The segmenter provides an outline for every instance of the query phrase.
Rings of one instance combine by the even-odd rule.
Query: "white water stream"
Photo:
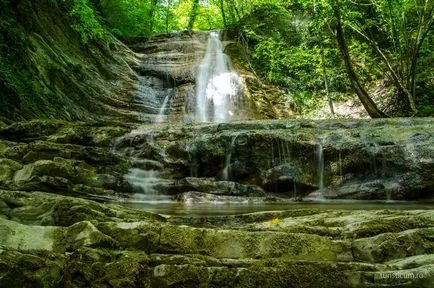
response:
[[[206,52],[197,72],[196,83],[196,99],[195,122],[226,122],[234,118],[235,114],[234,108],[237,96],[242,95],[243,84],[239,76],[231,69],[231,65],[228,56],[223,53],[223,45],[219,38],[219,32],[211,32],[208,40]]]

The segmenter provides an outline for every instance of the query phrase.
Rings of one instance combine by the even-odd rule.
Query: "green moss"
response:
[[[336,285],[344,287],[351,287],[359,281],[352,272],[333,264],[316,262],[296,262],[274,259],[271,260],[259,261],[249,269],[239,271],[239,282],[238,287],[321,287],[335,287]]]
[[[0,158],[0,181],[5,181],[10,180],[12,179],[15,172],[16,171],[22,168],[22,166],[21,164],[9,159],[4,159]]]
[[[42,137],[50,135],[54,133],[61,127],[65,125],[66,123],[62,121],[52,120],[32,120],[34,121],[22,122],[16,122],[9,126],[0,130],[0,137],[11,140],[15,140],[19,139],[22,141],[29,139],[33,140],[42,138]]]
[[[0,286],[3,287],[19,288],[24,287],[57,287],[59,281],[62,277],[64,258],[60,255],[52,256],[54,255],[34,255],[12,251],[0,251],[0,273],[2,273],[2,277],[0,277]]]
[[[353,236],[360,237],[369,237],[380,234],[385,233],[394,232],[394,233],[412,229],[421,228],[425,228],[429,227],[434,226],[433,220],[425,217],[421,217],[415,216],[411,217],[405,216],[401,216],[384,219],[378,219],[371,221],[364,222],[359,226]]]
[[[425,228],[409,230],[398,233],[385,233],[372,237],[355,240],[352,248],[354,257],[356,261],[360,261],[376,263],[388,261],[395,259],[403,258],[416,255],[429,254],[434,254],[434,229],[432,228]]]
[[[107,215],[103,213],[104,209],[96,203],[90,202],[82,202],[82,200],[74,201],[71,199],[62,199],[54,204],[52,214],[53,221],[55,225],[62,226],[69,226],[82,221],[99,221],[108,219]]]
[[[77,124],[64,126],[46,140],[61,143],[68,143],[89,146],[105,147],[109,147],[115,139],[126,134],[129,129],[124,127],[116,126],[110,126],[90,125],[82,123],[75,123]]]

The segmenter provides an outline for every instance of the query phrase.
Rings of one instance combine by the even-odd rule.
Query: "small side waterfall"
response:
[[[129,174],[125,175],[123,178],[141,193],[143,194],[150,195],[155,194],[155,185],[158,179],[158,172],[154,170],[146,170],[134,168],[129,171]]]
[[[223,53],[223,45],[219,38],[219,32],[211,32],[208,40],[206,52],[197,72],[196,83],[196,97],[195,122],[226,122],[234,118],[235,114],[234,108],[237,96],[242,95],[243,89],[243,85],[241,80],[237,74],[231,68],[229,57]]]
[[[318,186],[321,191],[325,190],[324,189],[324,156],[323,147],[321,144],[317,144],[316,147],[316,159],[318,178]]]
[[[190,173],[190,177],[198,177],[198,160],[196,154],[196,147],[194,142],[189,142],[186,147],[186,150],[188,154],[188,165]]]
[[[136,86],[136,94],[139,101],[140,109],[142,113],[142,118],[146,120],[146,115],[157,115],[156,122],[163,122],[166,115],[170,108],[170,103],[174,93],[174,89],[166,87],[166,83],[162,80],[156,77],[152,76],[139,76],[139,80]]]
[[[231,173],[230,169],[232,154],[234,151],[236,140],[239,135],[239,134],[235,136],[234,136],[232,140],[226,155],[225,164],[222,175],[223,180],[228,181],[229,181],[231,177]]]
[[[158,123],[164,122],[164,118],[166,114],[167,116],[167,112],[170,108],[169,102],[171,97],[170,96],[172,95],[168,94],[165,98],[161,107],[158,114],[156,121]]]

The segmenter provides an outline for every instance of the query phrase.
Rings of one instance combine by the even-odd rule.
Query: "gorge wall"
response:
[[[171,116],[167,120],[184,120],[188,122],[195,121],[192,111],[196,109],[198,98],[196,94],[201,85],[200,79],[202,74],[207,74],[209,69],[215,69],[216,63],[208,63],[208,67],[200,68],[206,63],[202,63],[209,48],[209,40],[213,32],[207,31],[193,33],[185,31],[173,34],[156,36],[150,41],[144,41],[140,38],[136,39],[126,39],[129,47],[133,50],[140,59],[139,72],[140,81],[136,86],[137,97],[143,104],[142,111],[146,120],[155,120],[156,115],[161,114],[164,104],[168,105],[163,114]],[[249,65],[245,48],[235,40],[236,34],[221,31],[219,36],[223,51],[228,57],[228,64],[240,80],[240,96],[232,100],[237,107],[235,114],[231,118],[232,120],[255,119],[273,119],[286,118],[291,115],[290,107],[286,106],[283,93],[276,88],[262,83]],[[216,86],[220,86],[220,90],[228,91],[235,88],[221,82],[221,78],[228,77],[228,73],[223,73],[214,78]],[[203,86],[201,94],[205,94],[207,88]]]
[[[182,33],[158,36],[151,41],[124,39],[129,43],[128,47],[102,28],[102,34],[83,45],[83,36],[74,29],[75,25],[84,25],[71,12],[75,1],[60,1],[40,0],[34,1],[21,0],[13,2],[1,1],[1,13],[3,19],[0,29],[0,104],[0,121],[9,124],[15,121],[34,119],[93,120],[111,119],[131,122],[139,120],[154,121],[169,93],[176,94],[165,114],[179,115],[192,104],[186,102],[189,95],[194,94],[196,72],[205,52],[209,33]],[[224,48],[228,54],[235,59],[234,66],[246,83],[246,105],[248,112],[239,118],[278,118],[288,114],[287,108],[279,104],[284,102],[282,97],[268,98],[268,91],[248,68],[239,53],[241,48],[225,34]],[[98,15],[96,8],[92,7],[94,14]]]
[[[0,28],[0,53],[1,57],[0,76],[0,121],[7,123],[14,121],[38,118],[50,118],[70,120],[101,119],[127,119],[132,120],[137,118],[131,88],[137,77],[131,68],[137,63],[134,54],[123,44],[105,31],[100,39],[92,40],[83,46],[79,34],[71,27],[78,22],[70,13],[74,1],[61,1],[39,0],[35,1],[22,0],[18,1],[1,1],[2,26]]]

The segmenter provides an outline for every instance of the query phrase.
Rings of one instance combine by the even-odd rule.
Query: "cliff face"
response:
[[[33,1],[26,0],[10,1],[1,0],[0,5],[0,121],[7,123],[15,121],[36,118],[52,118],[70,120],[99,119],[137,119],[137,114],[132,103],[133,95],[131,87],[137,76],[130,67],[136,65],[134,54],[126,46],[105,31],[99,39],[89,41],[84,45],[80,36],[72,27],[77,21],[71,13],[74,1],[39,0]]]
[[[157,113],[164,101],[165,95],[172,93],[167,110],[171,120],[190,119],[189,115],[195,108],[196,78],[199,67],[206,54],[210,31],[204,31],[192,33],[183,32],[157,36],[150,41],[143,41],[143,39],[124,39],[140,59],[140,64],[138,72],[146,81],[139,81],[145,83],[152,82],[152,91],[138,87],[137,98],[142,100],[142,111],[148,118]],[[253,70],[248,58],[248,53],[240,42],[239,36],[236,31],[230,30],[220,31],[220,37],[222,41],[223,52],[229,57],[231,69],[240,77],[243,88],[242,99],[241,103],[237,103],[236,115],[233,119],[239,120],[244,119],[278,119],[291,117],[291,108],[283,92],[276,87],[263,83]],[[137,86],[143,86],[140,82]],[[222,82],[218,84],[224,86]]]
[[[0,0],[0,126],[17,121],[35,119],[90,120],[152,121],[159,113],[168,94],[172,93],[170,108],[165,111],[177,120],[188,113],[195,94],[196,71],[205,53],[209,32],[185,33],[158,36],[149,41],[142,39],[128,42],[128,47],[105,30],[98,15],[98,8],[93,6],[91,1],[20,0],[12,1]],[[233,61],[234,68],[243,79],[245,86],[245,109],[238,112],[240,119],[266,119],[285,118],[290,116],[288,107],[282,94],[275,88],[263,85],[248,64],[243,47],[234,40],[237,36],[230,33],[222,33],[225,51]],[[87,3],[81,6],[77,10],[77,3]]]

